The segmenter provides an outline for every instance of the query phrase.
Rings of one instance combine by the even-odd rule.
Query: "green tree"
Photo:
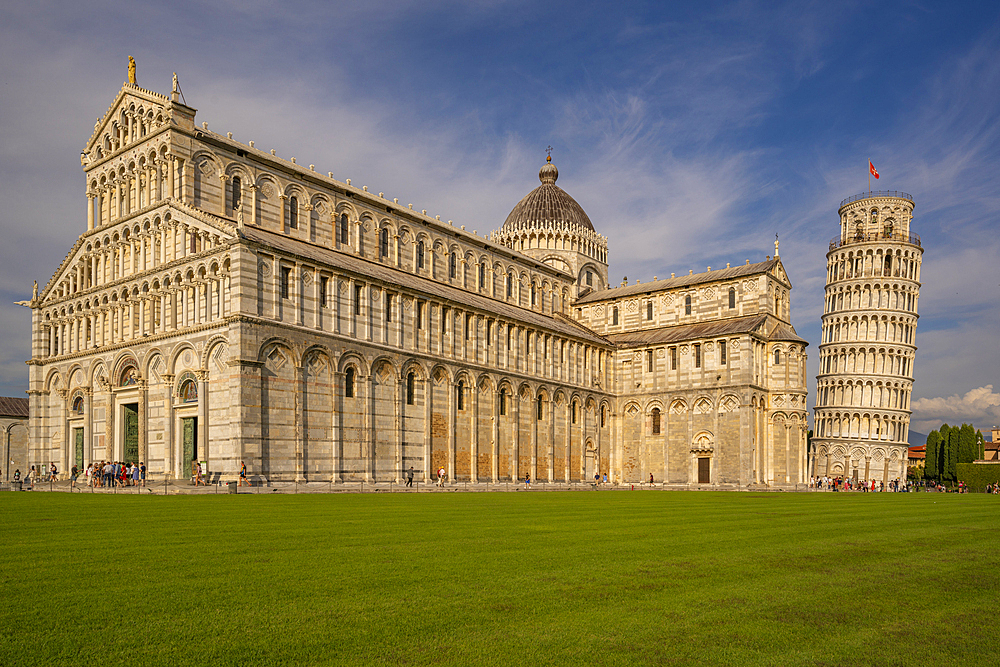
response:
[[[947,454],[946,479],[953,481],[957,481],[957,469],[961,430],[960,427],[953,427],[949,430]]]
[[[941,434],[936,430],[929,432],[926,442],[926,450],[924,476],[927,479],[937,479],[939,475],[939,451],[941,440]]]
[[[952,428],[945,423],[938,429],[941,436],[941,442],[938,448],[938,480],[944,480],[948,479],[947,472],[948,468],[949,450],[950,445],[949,440]]]
[[[976,438],[976,432],[971,424],[966,423],[961,426],[959,436],[958,463],[971,463],[977,458],[978,452],[978,448]]]

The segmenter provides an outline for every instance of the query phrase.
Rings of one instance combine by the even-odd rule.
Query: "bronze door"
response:
[[[75,452],[75,463],[79,471],[83,471],[84,451],[84,432],[83,428],[74,428]]]
[[[197,458],[196,425],[197,417],[182,418],[183,457],[182,455],[182,477],[189,478],[192,476],[192,461]]]
[[[123,462],[138,464],[138,408],[137,404],[123,405],[124,411],[124,453]]]
[[[702,457],[698,459],[698,484],[710,484],[710,463],[711,459],[707,457]]]

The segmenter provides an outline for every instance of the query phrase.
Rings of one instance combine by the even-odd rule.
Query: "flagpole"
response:
[[[869,174],[868,178],[869,184],[869,194],[871,194],[870,186],[871,172],[871,168],[869,168]],[[869,158],[869,162],[871,166],[871,161]]]

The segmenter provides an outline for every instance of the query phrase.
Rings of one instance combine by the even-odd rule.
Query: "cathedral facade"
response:
[[[672,486],[718,488],[793,487],[806,481],[805,343],[790,326],[790,283],[777,256],[767,261],[613,289],[608,283],[608,238],[598,233],[580,205],[556,184],[558,170],[548,161],[539,173],[541,185],[526,196],[496,231],[485,236],[295,163],[195,124],[195,110],[180,101],[176,84],[169,97],[140,87],[129,77],[80,155],[87,180],[87,226],[47,285],[32,296],[30,462],[56,461],[62,470],[100,460],[143,461],[155,477],[186,478],[195,460],[220,479],[234,479],[241,462],[266,479],[377,483],[399,480],[411,466],[425,480],[442,467],[449,481],[490,482],[521,479],[565,483],[592,481],[596,474],[622,484],[653,480]]]

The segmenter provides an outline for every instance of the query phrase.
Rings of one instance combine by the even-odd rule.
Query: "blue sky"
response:
[[[828,241],[837,234],[839,201],[866,189],[869,156],[882,174],[878,188],[909,191],[917,202],[913,228],[925,245],[912,428],[925,431],[945,421],[1000,425],[998,276],[1000,191],[1000,8],[994,3],[798,3],[364,2],[77,3],[40,1],[0,7],[0,281],[0,393],[21,396],[27,381],[29,311],[9,304],[29,296],[33,278],[44,285],[87,222],[79,152],[125,79],[128,54],[137,58],[139,85],[166,93],[176,70],[187,101],[212,128],[304,163],[482,232],[497,228],[520,198],[537,185],[537,171],[550,144],[563,187],[580,202],[609,243],[612,283],[764,259],[780,234],[782,259],[793,282],[793,324],[810,343],[809,376],[815,377]]]

